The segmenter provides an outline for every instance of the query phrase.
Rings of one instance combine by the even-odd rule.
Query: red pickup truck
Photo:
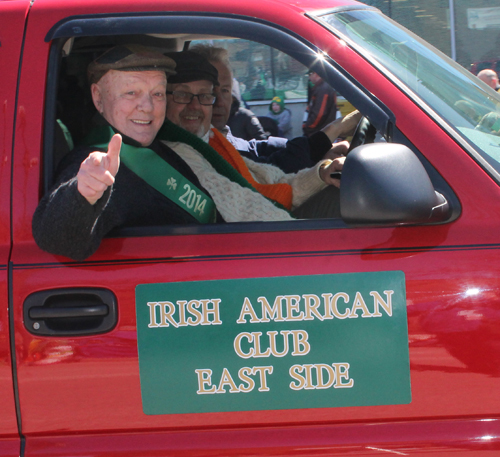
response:
[[[55,0],[0,0],[0,58],[3,63],[0,88],[2,108],[0,166],[0,291],[4,304],[0,309],[0,456],[313,456],[500,456],[500,177],[499,95],[453,62],[373,8],[350,0],[268,0],[259,3],[236,0],[89,0],[82,2]],[[347,156],[341,187],[341,218],[308,220],[126,228],[109,233],[93,256],[80,262],[42,251],[32,238],[32,214],[54,181],[63,143],[71,155],[69,140],[60,140],[63,123],[75,144],[85,135],[92,113],[85,68],[96,55],[119,43],[138,43],[167,51],[185,49],[197,40],[227,47],[233,60],[241,65],[241,50],[256,42],[317,73],[365,116],[353,140],[361,145]]]

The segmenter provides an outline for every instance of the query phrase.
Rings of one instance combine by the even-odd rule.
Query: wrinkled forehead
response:
[[[152,88],[159,86],[162,87],[166,87],[167,83],[167,78],[165,72],[156,70],[140,71],[128,71],[110,70],[103,76],[97,84],[103,86],[107,86],[113,88],[117,88],[125,86],[129,87],[140,86],[146,86]]]

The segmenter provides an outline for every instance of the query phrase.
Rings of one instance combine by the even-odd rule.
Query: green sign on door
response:
[[[143,407],[145,414],[168,414],[400,404],[410,403],[411,398],[404,272],[400,271],[186,282],[137,285],[136,304],[139,359]]]

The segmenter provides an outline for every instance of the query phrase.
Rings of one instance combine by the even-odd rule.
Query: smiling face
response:
[[[110,70],[96,83],[91,85],[91,91],[94,104],[99,113],[115,128],[125,135],[137,141],[143,146],[149,146],[152,142],[164,121],[166,109],[166,76],[164,72],[158,71],[138,71],[134,72]]]
[[[218,80],[220,85],[215,87],[214,91],[217,98],[213,108],[212,119],[212,125],[219,130],[223,130],[225,127],[229,118],[232,101],[232,86],[233,80],[231,71],[224,63],[212,61],[210,63],[215,66],[218,72]]]
[[[173,101],[173,95],[168,95],[168,100],[166,116],[170,121],[201,138],[207,133],[210,128],[212,116],[213,105],[201,105],[197,97],[193,97],[192,101],[188,104],[181,104]],[[194,94],[213,94],[213,83],[204,80],[185,83],[171,84],[168,85],[168,91],[181,91]]]

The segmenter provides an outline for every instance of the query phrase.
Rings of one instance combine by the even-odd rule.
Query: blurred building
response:
[[[500,0],[359,0],[364,3],[379,8],[382,12],[429,42],[466,68],[476,73],[485,68],[492,68],[500,73]]]

